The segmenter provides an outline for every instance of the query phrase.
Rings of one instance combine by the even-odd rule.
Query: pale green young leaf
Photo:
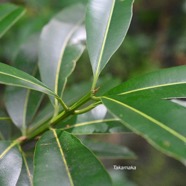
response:
[[[87,186],[92,185],[108,185],[106,186],[112,185],[110,178],[103,166],[96,158],[89,149],[88,149],[74,136],[68,133],[57,130],[53,130],[47,132],[41,137],[36,146],[34,161],[34,186],[59,186],[63,185],[80,186],[84,185],[86,183]]]
[[[7,3],[1,3],[0,6],[0,38],[17,22],[24,14],[25,13],[25,9],[22,7],[17,6],[13,4]]]
[[[91,0],[88,5],[86,19],[87,41],[87,46],[89,54],[93,72],[94,76],[93,88],[95,88],[99,75],[113,54],[119,47],[123,41],[125,37],[129,27],[131,20],[132,16],[132,12],[133,0],[126,0],[122,1],[118,0],[102,0],[101,2],[98,0]]]

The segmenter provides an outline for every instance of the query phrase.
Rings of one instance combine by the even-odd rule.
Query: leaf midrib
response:
[[[69,168],[67,164],[67,162],[65,158],[65,154],[64,153],[61,145],[56,132],[54,129],[51,129],[51,131],[52,131],[54,136],[56,140],[56,142],[60,152],[62,160],[64,163],[67,173],[67,175],[68,175],[71,186],[75,186],[74,185],[70,172]]]
[[[96,83],[99,76],[100,67],[103,55],[103,54],[105,47],[107,38],[109,31],[109,29],[111,24],[112,16],[114,11],[115,3],[116,0],[111,0],[113,1],[112,4],[110,15],[108,20],[104,36],[103,41],[101,47],[102,45],[100,52],[98,60],[98,62],[95,75],[95,83],[94,83],[92,88],[94,89],[95,87],[93,86],[97,86],[94,84]]]
[[[163,87],[177,85],[186,84],[186,82],[177,82],[173,83],[170,83],[158,85],[150,86],[142,88],[135,89],[128,91],[117,94],[119,95],[124,95],[132,93],[141,91],[145,90],[158,88]]]
[[[107,97],[101,97],[108,100],[109,100],[125,107],[129,109],[142,116],[153,123],[157,125],[171,134],[179,139],[185,143],[186,143],[186,138],[174,130],[166,126],[166,125],[159,121],[153,118],[138,110],[126,104],[114,99]]]
[[[0,74],[11,77],[17,79],[21,80],[21,81],[30,83],[31,84],[41,88],[42,89],[44,89],[48,91],[51,95],[56,96],[58,96],[54,94],[51,90],[44,86],[39,84],[37,84],[33,82],[26,79],[20,78],[22,77],[12,75],[7,73],[1,72],[0,73]],[[24,86],[18,84],[17,86],[19,86],[23,87],[28,88],[26,85]],[[8,84],[15,85],[12,83],[13,84],[10,83]],[[37,90],[37,89],[32,88],[32,89]],[[37,80],[36,78],[35,80]]]

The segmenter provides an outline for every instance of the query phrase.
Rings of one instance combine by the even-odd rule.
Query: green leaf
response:
[[[49,104],[46,104],[44,108],[41,110],[39,112],[36,116],[31,124],[29,129],[37,128],[45,122],[47,122],[53,115],[54,108],[53,107],[51,104],[52,103],[47,103]]]
[[[116,118],[112,116],[108,113],[106,108],[102,105],[100,105],[98,106],[89,112],[79,115],[71,117],[71,118],[64,121],[59,122],[56,127],[61,130],[64,130],[76,135],[99,134],[108,133],[116,133],[129,132],[129,130],[125,127],[123,125],[118,118]]]
[[[32,119],[37,111],[38,108],[42,100],[43,96],[40,92],[32,91],[29,89],[22,89],[18,87],[8,87],[6,88],[5,97],[5,105],[8,113],[15,125],[25,133],[26,130]],[[23,49],[21,49],[15,60],[14,66],[17,68],[34,76],[38,70],[37,65],[37,58],[35,52],[32,52],[32,57],[27,56],[25,59],[25,57],[28,52],[29,44],[31,43],[25,43]],[[37,47],[36,40],[35,42],[35,43]]]
[[[102,98],[103,102],[108,109],[117,117],[122,121],[125,126],[129,128],[134,132],[140,135],[145,138],[148,142],[161,151],[179,160],[184,161],[186,160],[186,126],[185,128],[186,118],[185,114],[186,112],[186,108],[166,100],[159,99],[151,97],[141,96],[136,95],[127,97],[121,96],[111,96]]]
[[[0,38],[17,22],[20,18],[20,17],[24,15],[25,11],[26,10],[22,7],[17,6],[9,3],[4,3],[0,5]]]
[[[125,1],[117,0],[102,0],[100,3],[100,0],[91,0],[88,5],[86,19],[87,41],[87,45],[94,76],[93,88],[95,88],[98,77],[102,70],[105,66],[113,54],[119,47],[123,41],[125,37],[129,27],[131,21],[132,15],[132,10],[133,0],[123,0]]]
[[[61,186],[61,184],[66,185],[64,186],[70,185],[81,186],[86,183],[87,186],[92,185],[106,185],[108,186],[112,184],[110,178],[100,162],[96,158],[77,138],[70,134],[66,132],[62,132],[58,130],[53,130],[47,132],[41,137],[36,146],[34,162],[35,169],[34,170],[34,186]]]
[[[124,83],[116,87],[109,91],[106,95],[115,95],[130,96],[131,94],[146,95],[146,96],[150,95],[154,97],[161,98],[171,98],[186,97],[186,75],[185,77],[186,70],[186,66],[177,66],[179,67],[175,67],[161,70],[144,75],[143,76],[131,79]]]
[[[70,40],[64,52],[64,56],[63,56],[59,74],[58,87],[58,95],[61,95],[62,98],[63,94],[67,81],[67,78],[71,75],[75,68],[76,64],[76,63],[82,54],[85,48],[84,41],[86,37],[85,29],[82,25],[74,34]]]
[[[39,67],[42,81],[52,90],[57,94],[62,92],[65,85],[66,79],[74,68],[74,62],[73,60],[77,59],[82,52],[83,47],[82,45],[74,46],[69,46],[68,50],[66,48],[71,37],[75,31],[79,28],[83,21],[85,16],[85,8],[82,4],[78,4],[65,9],[55,16],[43,29],[41,35],[40,43],[39,62]],[[69,49],[71,53],[73,52],[69,58]],[[61,72],[65,72],[64,74],[60,74]],[[61,82],[64,84],[59,86]],[[47,77],[50,73],[50,78]],[[64,77],[60,80],[59,82],[60,77]],[[66,54],[64,55],[66,49]],[[63,61],[63,56],[65,57]],[[71,63],[70,65],[67,63]]]
[[[0,140],[6,140],[4,139],[8,140],[10,138],[11,132],[11,120],[4,112],[0,110]]]
[[[28,161],[26,155],[22,150],[20,146],[19,149],[19,150],[22,156],[23,162],[21,172],[19,178],[17,182],[17,186],[33,186],[32,170],[31,170],[32,168],[31,167],[33,166],[33,162],[32,161]]]
[[[113,144],[106,142],[97,141],[89,140],[83,140],[83,144],[85,145],[98,156],[101,158],[112,159],[135,159],[136,157],[134,153],[127,148],[119,145]]]
[[[32,89],[37,91],[42,92],[49,95],[57,97],[59,100],[59,97],[53,92],[48,88],[41,82],[32,76],[22,71],[8,65],[1,63],[0,64],[0,84],[10,85],[12,86],[16,86],[24,88]]]
[[[26,129],[26,106],[25,101],[27,98],[27,91],[26,89],[22,89],[13,87],[7,87],[5,97],[5,101],[6,109],[13,122],[17,127],[23,131],[27,130]]]
[[[0,185],[5,186],[11,186],[16,185],[17,182],[20,174],[21,173],[22,163],[22,158],[20,153],[17,147],[15,147],[15,144],[10,144],[10,143],[5,141],[1,141],[0,144]]]

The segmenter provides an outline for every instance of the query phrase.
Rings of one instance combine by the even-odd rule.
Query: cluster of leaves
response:
[[[38,64],[33,56],[26,60],[17,56],[13,67],[0,62],[0,83],[8,85],[5,91],[5,105],[8,115],[1,110],[0,117],[0,185],[71,185],[113,185],[110,177],[97,157],[122,158],[135,158],[134,154],[126,148],[106,143],[91,141],[81,138],[81,135],[100,133],[122,133],[131,131],[140,135],[159,150],[185,163],[186,157],[186,136],[185,117],[186,108],[178,102],[177,98],[184,98],[186,90],[185,66],[178,67],[162,70],[145,75],[139,78],[129,80],[117,86],[116,80],[99,79],[100,74],[115,51],[119,48],[125,37],[131,21],[133,0],[101,0],[90,0],[86,8],[83,4],[76,4],[65,9],[52,18],[50,22],[43,28],[37,41],[39,40],[38,50]],[[93,82],[80,85],[68,89],[67,82],[85,48],[88,50],[93,73]],[[12,26],[25,11],[24,9],[11,4],[1,4],[0,9],[0,38]]]

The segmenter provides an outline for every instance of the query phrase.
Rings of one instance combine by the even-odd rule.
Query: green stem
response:
[[[82,114],[87,112],[91,110],[97,106],[97,105],[101,104],[100,100],[99,102],[91,104],[92,105],[87,106],[87,107],[80,110],[75,110],[74,113],[78,115],[78,114]]]
[[[68,107],[60,97],[57,97],[58,100],[60,104],[61,104],[65,111],[68,111],[70,109]]]
[[[83,105],[91,99],[92,95],[92,93],[90,92],[88,93],[79,100],[66,110],[62,111],[61,113],[44,123],[39,127],[33,130],[28,131],[27,138],[28,140],[32,139],[41,134],[47,130],[48,130],[49,127],[56,124],[57,122],[62,120],[68,117],[69,116],[74,114],[76,109],[77,109]]]

